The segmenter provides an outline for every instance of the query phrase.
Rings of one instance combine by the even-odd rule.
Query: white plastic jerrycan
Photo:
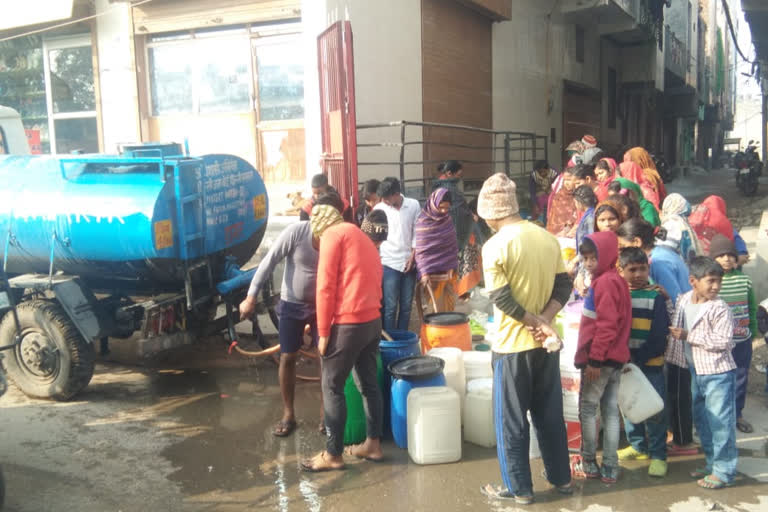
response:
[[[664,409],[664,402],[640,369],[632,363],[628,363],[622,368],[619,387],[618,398],[619,407],[623,415],[633,423],[641,423]]]

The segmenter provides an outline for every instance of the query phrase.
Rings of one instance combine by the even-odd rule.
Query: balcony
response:
[[[593,23],[596,21],[600,24],[620,24],[632,21],[635,13],[634,5],[640,0],[561,0],[561,13],[566,20],[575,23]]]
[[[656,40],[661,50],[663,33],[662,29],[663,19],[663,10],[657,5],[660,0],[627,0],[623,3],[628,6],[629,18],[619,22],[610,23],[601,19],[597,19],[599,35],[608,36],[620,45],[629,45],[643,43]]]
[[[673,75],[673,82],[679,82],[679,85],[685,85],[687,74],[690,69],[690,53],[686,45],[671,31],[669,26],[665,26],[666,39],[665,54],[664,58],[665,62],[665,69]]]

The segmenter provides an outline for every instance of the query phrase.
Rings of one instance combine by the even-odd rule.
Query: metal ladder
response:
[[[205,252],[205,240],[206,218],[204,200],[201,181],[196,179],[195,190],[191,192],[185,189],[183,181],[183,173],[185,168],[194,173],[194,166],[177,161],[173,173],[179,246],[179,254],[184,266],[184,275],[187,309],[192,310],[208,300],[210,296],[195,297],[192,276],[194,272],[205,270],[208,283],[208,289],[212,290],[214,286],[211,266],[209,258]],[[187,231],[188,226],[185,220],[185,214],[191,209],[196,217],[197,230],[191,233]],[[190,264],[190,253],[196,243],[199,247],[200,252],[204,256]]]

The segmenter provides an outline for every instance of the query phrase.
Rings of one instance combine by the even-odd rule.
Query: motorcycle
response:
[[[657,170],[662,179],[663,183],[670,183],[674,178],[674,174],[668,163],[662,154],[658,153],[651,153],[650,155],[653,160]]]
[[[744,196],[751,196],[756,194],[759,182],[758,179],[762,174],[762,170],[763,164],[760,160],[757,151],[758,143],[753,140],[750,140],[745,150],[737,152],[734,156],[733,160],[736,168],[736,179],[737,185]]]

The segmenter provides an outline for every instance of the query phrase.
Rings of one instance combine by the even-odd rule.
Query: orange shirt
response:
[[[382,293],[382,276],[383,272],[379,253],[372,241],[356,225],[344,222],[328,228],[321,236],[317,281],[316,303],[318,336],[329,336],[332,324],[356,324],[368,322],[380,316]]]

